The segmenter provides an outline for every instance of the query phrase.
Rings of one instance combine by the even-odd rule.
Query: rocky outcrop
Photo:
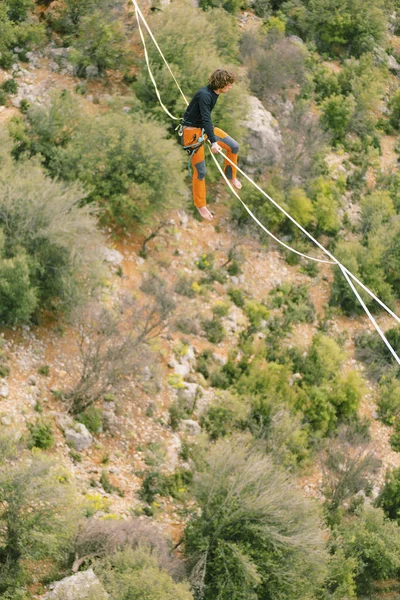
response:
[[[44,596],[42,600],[88,600],[96,598],[96,600],[106,600],[110,597],[91,568],[89,570],[73,575],[53,584],[53,589]]]
[[[282,140],[277,121],[264,107],[258,98],[251,96],[249,100],[249,111],[246,119],[243,123],[249,133],[246,139],[249,149],[246,156],[242,158],[242,164],[245,163],[245,169],[249,172],[254,172],[259,168],[277,163],[280,159],[280,148]]]

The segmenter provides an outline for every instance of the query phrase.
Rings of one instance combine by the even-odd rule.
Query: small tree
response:
[[[185,551],[189,559],[192,583],[196,598],[212,600],[272,598],[303,598],[311,596],[323,579],[327,557],[318,513],[315,507],[308,501],[290,484],[286,475],[274,467],[269,457],[257,454],[243,440],[231,438],[228,442],[220,442],[212,449],[208,458],[208,469],[198,477],[194,491],[201,513],[191,519],[185,530]]]
[[[322,489],[325,497],[327,507],[330,512],[335,511],[358,492],[368,490],[372,484],[374,476],[379,469],[381,462],[372,450],[368,441],[364,439],[359,435],[354,435],[349,429],[341,428],[337,436],[328,441],[327,447],[320,457],[323,475]]]
[[[37,454],[21,454],[21,448],[17,449],[4,433],[0,431],[0,593],[9,592],[24,580],[22,563],[23,559],[37,560],[47,557],[65,561],[71,548],[74,524],[73,511],[74,502],[73,489],[68,483],[64,475],[59,472],[53,463]]]
[[[153,296],[153,303],[143,303],[141,306],[132,299],[125,298],[110,308],[94,302],[90,304],[83,310],[78,310],[75,319],[75,330],[79,351],[79,373],[77,383],[64,394],[70,403],[70,410],[74,415],[83,412],[105,393],[119,389],[126,384],[128,376],[137,377],[141,370],[149,361],[147,342],[158,335],[165,326],[174,308],[174,304],[169,297],[164,282],[156,278],[149,281],[145,287],[146,291]],[[121,314],[125,315],[126,321],[122,321]]]

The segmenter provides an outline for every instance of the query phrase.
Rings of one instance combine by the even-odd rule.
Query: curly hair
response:
[[[214,90],[220,89],[226,86],[226,85],[234,83],[236,81],[236,77],[233,73],[222,69],[218,69],[213,72],[209,78],[208,83],[211,89]]]

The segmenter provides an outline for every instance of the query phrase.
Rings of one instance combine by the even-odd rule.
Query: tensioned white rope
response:
[[[269,235],[277,242],[291,251],[313,261],[331,264],[336,264],[341,270],[355,295],[364,309],[371,322],[399,365],[400,365],[400,359],[392,347],[365,304],[350,278],[351,278],[358,284],[393,317],[396,321],[400,323],[400,318],[366,286],[342,264],[317,240],[304,228],[284,209],[259,186],[241,169],[236,165],[220,150],[219,153],[229,162],[257,189],[300,230],[324,252],[331,260],[318,259],[301,253],[280,240],[265,227],[253,214],[234,189],[221,168],[213,153],[211,155],[213,159],[232,192],[239,200],[255,222]],[[145,40],[140,26],[139,17],[141,18],[149,34],[157,49],[173,78],[187,106],[188,102],[146,21],[138,6],[136,0],[132,0],[135,8],[135,13],[141,38],[145,52],[146,62],[150,77],[155,88],[157,96],[162,107],[171,118],[176,119],[163,104],[156,83],[152,74],[147,52]]]

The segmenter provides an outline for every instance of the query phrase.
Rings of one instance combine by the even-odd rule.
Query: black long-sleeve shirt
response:
[[[187,107],[183,117],[183,124],[187,126],[204,128],[206,134],[211,143],[217,142],[214,133],[214,129],[211,118],[211,113],[218,99],[218,94],[207,85],[198,90]]]

